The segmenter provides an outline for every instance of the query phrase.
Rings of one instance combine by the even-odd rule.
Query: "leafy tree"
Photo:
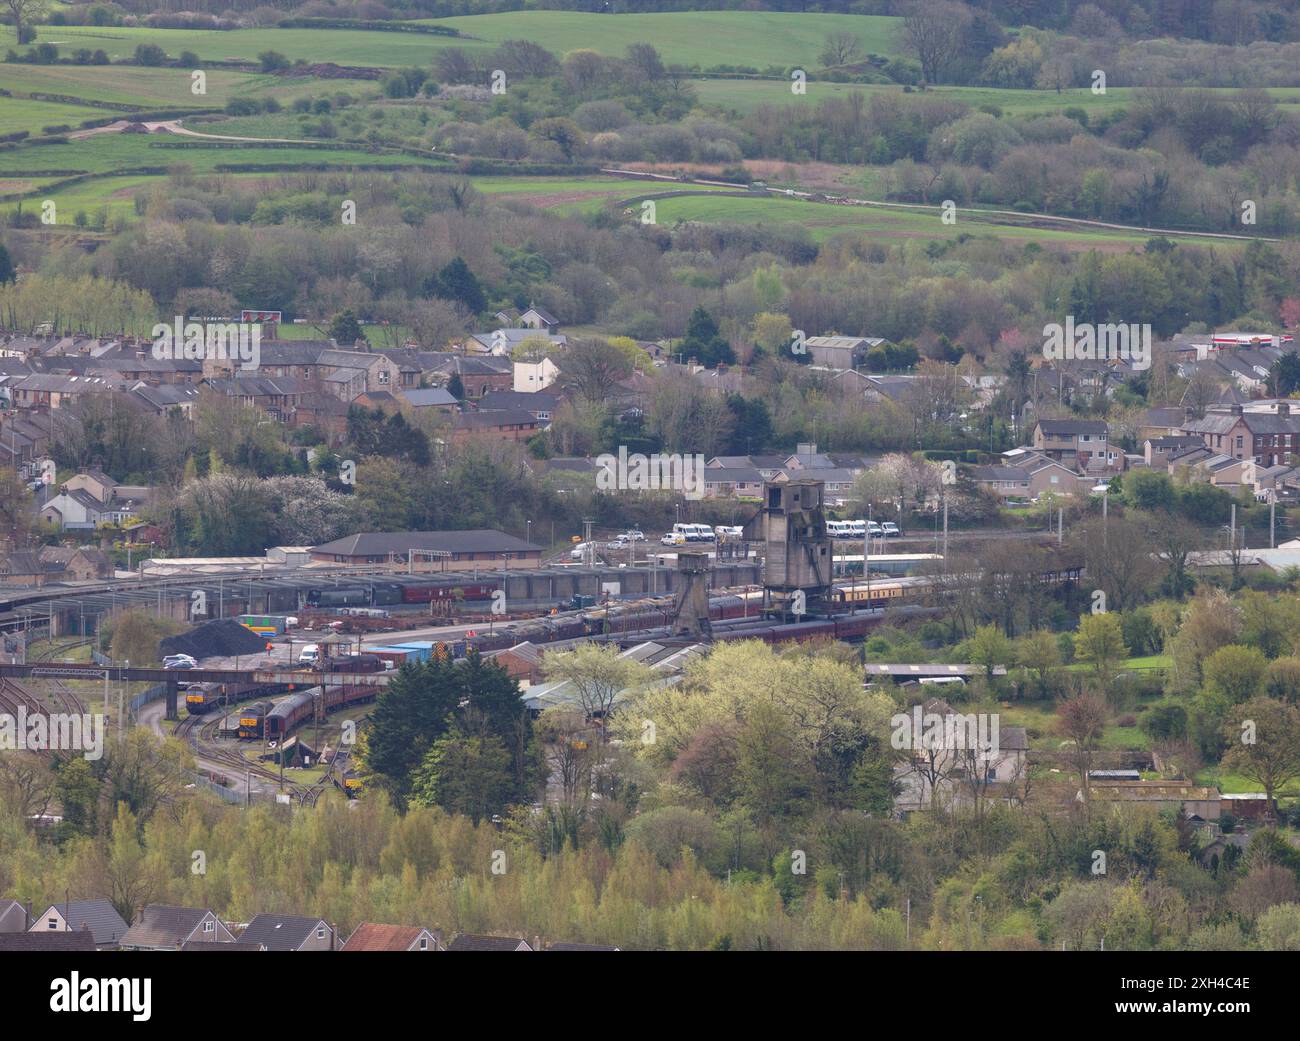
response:
[[[530,132],[540,140],[549,141],[558,145],[566,160],[572,160],[576,152],[583,146],[585,138],[580,128],[570,119],[563,117],[549,117],[536,121],[530,128]]]
[[[1165,702],[1151,707],[1141,718],[1140,727],[1148,737],[1157,742],[1182,740],[1186,737],[1188,728],[1188,713],[1184,706],[1175,702]]]
[[[15,26],[15,39],[20,44],[29,43],[34,36],[30,25],[44,15],[49,8],[49,0],[4,0],[0,6],[10,14]]]
[[[1271,394],[1281,397],[1288,397],[1300,390],[1300,355],[1296,351],[1291,351],[1282,355],[1272,368],[1269,377]]]
[[[348,442],[361,457],[376,456],[408,461],[421,467],[429,463],[428,435],[410,425],[401,413],[386,414],[380,407],[370,410],[354,405],[348,410]]]
[[[457,732],[438,739],[429,750],[412,778],[412,802],[416,805],[437,805],[450,812],[468,816],[474,824],[506,810],[515,790],[511,768],[511,757],[500,738],[489,736],[467,736]]]
[[[1093,666],[1104,691],[1108,691],[1115,667],[1126,658],[1127,653],[1119,617],[1112,613],[1082,615],[1077,633],[1074,639],[1076,659]]]
[[[426,293],[442,297],[460,303],[471,313],[478,314],[487,308],[487,299],[477,278],[462,257],[456,256],[426,284]]]
[[[1263,654],[1255,648],[1236,645],[1228,645],[1213,652],[1203,663],[1203,673],[1205,686],[1208,691],[1219,694],[1233,704],[1238,704],[1254,697],[1261,688],[1268,663]]]
[[[1269,697],[1292,704],[1300,703],[1300,657],[1287,656],[1275,659],[1269,663],[1264,675],[1264,693]]]
[[[4,243],[0,242],[0,285],[8,283],[13,283],[16,279],[16,269],[10,254]]]
[[[1239,706],[1232,722],[1225,725],[1224,734],[1228,749],[1222,760],[1223,768],[1239,773],[1261,785],[1266,795],[1270,814],[1276,792],[1300,775],[1300,708],[1265,697],[1255,697]]]
[[[968,642],[969,663],[984,667],[986,680],[992,681],[996,666],[1006,666],[1012,659],[1011,642],[996,625],[983,625],[978,627]]]
[[[139,44],[135,50],[135,57],[136,63],[142,66],[160,66],[166,63],[167,59],[166,53],[160,46],[153,44]]]
[[[351,309],[347,309],[332,317],[328,329],[329,337],[337,343],[342,348],[349,349],[358,342],[365,340],[365,334],[360,322]]]
[[[460,690],[454,674],[457,667],[445,657],[434,657],[430,662],[404,665],[384,688],[377,701],[367,733],[363,775],[384,789],[399,807],[405,805],[412,792],[413,776],[435,744],[449,733],[451,716],[460,701]]]
[[[678,343],[678,352],[688,359],[694,358],[702,365],[709,368],[716,367],[719,363],[733,364],[735,360],[733,351],[728,341],[720,335],[717,325],[708,311],[701,306],[697,306],[689,316],[685,337]]]
[[[1047,693],[1051,675],[1061,663],[1059,643],[1047,629],[1034,629],[1017,640],[1015,647],[1015,655],[1017,663],[1035,675],[1041,696]]]
[[[733,418],[730,441],[727,447],[728,454],[745,455],[762,451],[773,441],[774,433],[771,417],[766,402],[759,398],[747,398],[737,392],[727,395],[727,406]]]
[[[274,73],[289,68],[291,63],[286,56],[273,50],[266,50],[258,54],[258,59],[263,73]]]

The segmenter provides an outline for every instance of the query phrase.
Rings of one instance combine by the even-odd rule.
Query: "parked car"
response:
[[[744,531],[743,526],[735,526],[717,525],[715,529],[716,534],[729,538],[736,539],[742,538]]]
[[[882,533],[885,537],[901,537],[901,531],[895,523],[891,522],[886,522],[881,525]]]
[[[570,559],[574,561],[582,561],[587,559],[588,553],[590,551],[594,552],[598,547],[596,543],[592,543],[580,542],[571,549],[570,554]]]
[[[625,541],[632,542],[645,541],[646,537],[642,531],[638,529],[629,529],[619,537]]]
[[[606,544],[606,549],[617,550],[622,550],[627,548],[633,543],[624,536],[619,536]]]
[[[319,660],[320,654],[318,645],[312,644],[303,648],[298,657],[298,663],[301,665],[315,665]]]
[[[164,663],[163,668],[168,671],[179,670],[191,670],[197,668],[197,664],[195,661],[182,659]]]
[[[163,665],[166,666],[169,664],[184,661],[188,662],[192,664],[197,664],[197,659],[187,654],[178,653],[165,656],[163,659]]]
[[[687,540],[685,535],[677,532],[668,532],[661,537],[660,541],[663,546],[680,546],[685,544]]]

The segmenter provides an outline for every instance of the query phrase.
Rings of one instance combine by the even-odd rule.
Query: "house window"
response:
[[[388,370],[380,370],[378,374],[380,385],[389,385],[390,375]]]
[[[47,927],[52,930],[58,930],[58,919],[53,917],[49,919],[48,918]]]
[[[211,920],[206,920],[203,924],[203,931],[206,933],[210,933],[214,931],[214,922]]]
[[[325,940],[326,931],[324,927],[320,927],[317,929],[316,938],[319,940]]]
[[[422,951],[428,950],[428,943],[427,939],[422,937],[420,940],[419,949]]]

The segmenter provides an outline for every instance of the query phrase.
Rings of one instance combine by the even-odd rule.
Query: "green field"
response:
[[[987,215],[971,209],[959,209],[956,225],[943,225],[939,210],[863,207],[822,204],[778,197],[719,195],[684,196],[661,200],[657,206],[657,223],[670,224],[677,221],[794,224],[807,228],[815,241],[823,242],[839,234],[870,234],[890,240],[949,240],[963,234],[993,234],[1008,240],[1072,249],[1123,249],[1144,244],[1151,236],[1142,232],[1051,226],[1048,222]],[[1209,244],[1217,241],[1188,236],[1178,240]],[[1218,240],[1220,246],[1231,247],[1233,242]]]
[[[436,172],[449,169],[445,164],[404,155],[369,152],[359,147],[343,145],[328,149],[309,149],[290,146],[267,148],[153,148],[154,142],[186,140],[169,134],[156,136],[107,134],[62,144],[0,151],[0,192],[18,192],[54,184],[74,172],[101,175],[53,189],[39,198],[52,198],[58,207],[60,225],[71,221],[77,210],[104,210],[110,214],[134,215],[133,196],[164,180],[164,171],[183,167],[195,175],[222,173],[234,177],[275,176],[275,172],[218,170],[218,166],[258,164],[292,164],[306,169],[317,167],[420,167]],[[12,201],[0,205],[0,212],[12,211],[19,203]],[[30,198],[22,203],[28,209],[38,200]],[[141,172],[142,168],[157,168],[160,172]],[[57,171],[61,176],[48,176],[43,171]]]
[[[326,149],[309,149],[292,146],[247,148],[231,147],[171,148],[162,145],[187,142],[186,138],[168,134],[146,135],[104,134],[60,144],[21,147],[0,152],[0,177],[19,173],[43,177],[46,171],[66,171],[128,174],[140,167],[188,166],[196,173],[216,172],[218,165],[285,163],[340,166],[359,165],[416,165],[437,168],[440,164],[435,160],[398,154],[370,152],[359,146],[342,144]]]
[[[39,135],[44,127],[54,125],[75,127],[84,120],[101,118],[111,114],[103,110],[85,106],[32,100],[23,98],[0,98],[0,135],[26,131],[33,135]]]
[[[274,96],[283,102],[300,95],[321,93],[323,84],[339,90],[337,81],[325,81],[309,77],[284,77],[222,69],[206,69],[206,95],[196,95],[191,92],[190,69],[146,68],[131,66],[43,66],[0,63],[0,88],[19,96],[35,93],[55,94],[114,104],[124,104],[157,109],[222,107],[232,96]],[[347,84],[354,94],[364,85],[358,80]],[[112,116],[113,109],[98,109],[96,116]],[[6,98],[2,105],[7,108],[12,102]]]
[[[487,195],[517,199],[539,208],[566,214],[598,210],[608,199],[628,199],[640,195],[652,196],[662,192],[678,190],[676,186],[666,183],[649,183],[608,176],[593,176],[576,178],[503,177],[472,177],[475,188]],[[705,186],[697,186],[701,191],[724,191],[728,189],[710,189]]]
[[[910,99],[935,96],[975,106],[995,106],[1008,114],[1035,114],[1058,113],[1067,108],[1082,108],[1093,116],[1130,105],[1136,91],[1132,88],[1109,88],[1104,95],[1096,95],[1088,87],[1061,91],[970,87],[932,87],[921,93],[904,94],[901,85],[851,84],[819,81],[814,78],[808,81],[806,94],[796,96],[785,81],[700,78],[691,80],[701,105],[744,115],[761,105],[804,104],[814,105],[827,98],[842,97],[856,91],[868,96],[891,94]],[[1300,88],[1269,88],[1270,93],[1284,111],[1300,112]],[[1235,91],[1214,87],[1210,92],[1230,95]]]
[[[648,14],[595,15],[579,12],[535,11],[450,18],[426,23],[450,25],[467,35],[463,38],[352,30],[290,29],[255,29],[226,31],[74,26],[44,27],[38,39],[66,50],[101,47],[113,61],[131,58],[140,43],[159,44],[172,58],[189,49],[205,60],[252,59],[269,48],[296,60],[382,67],[428,66],[437,50],[452,47],[486,51],[507,39],[528,39],[560,55],[579,47],[620,56],[629,44],[643,42],[655,44],[665,62],[690,66],[815,67],[826,34],[847,29],[860,36],[865,51],[882,54],[893,50],[894,18],[759,12],[691,12]],[[12,31],[0,34],[0,44],[12,47]]]

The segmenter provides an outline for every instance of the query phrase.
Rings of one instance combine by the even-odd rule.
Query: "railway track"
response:
[[[60,680],[54,679],[51,681],[51,697],[57,704],[60,710],[73,715],[85,715],[88,709],[87,704],[79,695]]]

